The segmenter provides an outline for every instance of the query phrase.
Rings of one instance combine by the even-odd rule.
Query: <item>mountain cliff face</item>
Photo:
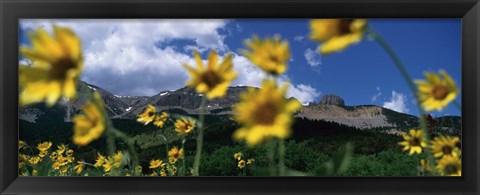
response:
[[[152,104],[160,111],[180,111],[185,114],[199,114],[202,95],[195,92],[195,90],[186,87],[176,90],[164,91],[152,96],[119,96],[112,93],[97,86],[85,83],[85,85],[80,85],[76,100],[67,101],[63,100],[53,107],[49,108],[42,104],[19,108],[19,118],[33,123],[37,120],[61,120],[69,122],[75,114],[79,114],[86,100],[87,89],[89,92],[98,91],[101,95],[105,103],[105,107],[109,116],[118,119],[133,119],[146,108],[148,104]],[[356,127],[362,129],[379,127],[388,129],[407,128],[418,126],[418,118],[414,116],[397,112],[381,107],[372,105],[358,106],[345,106],[345,101],[337,95],[326,95],[317,103],[312,103],[304,107],[296,113],[295,117],[335,122],[341,124]],[[206,110],[207,114],[221,115],[224,114],[234,114],[232,108],[236,103],[240,101],[239,96],[248,87],[230,87],[224,97],[206,101]]]

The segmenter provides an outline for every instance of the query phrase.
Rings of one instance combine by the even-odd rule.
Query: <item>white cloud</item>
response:
[[[313,67],[316,67],[321,64],[321,57],[319,53],[314,50],[307,48],[304,53],[305,58],[308,64]]]
[[[384,102],[383,107],[399,112],[405,113],[409,113],[409,110],[406,104],[407,100],[407,99],[406,95],[399,93],[395,91],[392,91],[392,96],[390,100],[391,101]]]
[[[299,36],[295,36],[293,39],[296,41],[301,42],[305,39],[305,37],[301,35],[297,35]]]
[[[315,98],[319,97],[321,93],[314,88],[309,85],[299,84],[297,85],[293,86],[292,85],[287,93],[288,98],[289,97],[294,97],[300,101],[303,105],[308,105],[309,102],[314,102]]]
[[[371,101],[372,103],[377,101],[377,100],[382,94],[380,90],[380,88],[378,85],[376,88],[377,93],[373,96],[372,95]]]
[[[231,50],[224,42],[225,35],[221,33],[229,21],[223,20],[122,20],[47,20],[21,20],[21,27],[27,31],[41,26],[48,31],[52,31],[52,22],[60,26],[66,26],[72,28],[82,39],[82,44],[84,51],[85,65],[81,80],[88,82],[106,89],[118,95],[154,95],[161,91],[182,88],[189,76],[181,64],[195,64],[192,54],[193,49],[204,53],[210,50],[218,50],[221,57]],[[232,86],[242,85],[259,87],[265,74],[251,63],[248,59],[233,52],[234,68],[238,75]],[[308,85],[299,83],[291,86],[288,93],[304,103],[311,101],[319,95],[316,89]],[[288,81],[288,77],[281,77],[280,81]],[[235,25],[236,30],[241,29],[240,25]],[[179,40],[181,44],[171,43]]]

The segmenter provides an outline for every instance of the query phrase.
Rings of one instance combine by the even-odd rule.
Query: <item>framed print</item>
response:
[[[308,1],[302,2],[280,1],[130,1],[5,1],[1,4],[2,30],[0,128],[1,137],[0,188],[6,194],[51,193],[183,193],[244,194],[269,193],[350,194],[478,194],[478,144],[479,32],[479,1]]]

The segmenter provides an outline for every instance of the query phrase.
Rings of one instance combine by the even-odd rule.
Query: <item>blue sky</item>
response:
[[[25,36],[26,32],[40,26],[49,29],[52,23],[73,28],[82,39],[86,64],[82,80],[98,85],[118,95],[153,95],[163,90],[170,90],[182,87],[188,76],[181,67],[182,63],[193,64],[192,49],[199,49],[205,57],[209,50],[217,50],[222,55],[230,52],[234,53],[234,69],[239,72],[239,78],[231,85],[249,85],[258,86],[263,74],[241,55],[240,50],[244,48],[243,42],[254,34],[264,37],[278,34],[289,41],[292,56],[287,73],[281,80],[292,81],[292,86],[288,96],[295,96],[305,104],[311,101],[318,101],[324,94],[335,94],[341,96],[348,105],[357,105],[374,104],[410,114],[418,114],[413,95],[391,60],[378,43],[366,38],[361,42],[339,53],[322,56],[316,51],[319,44],[308,39],[308,20],[296,19],[254,20],[92,20],[22,20],[20,29],[21,37],[21,44],[29,44]],[[444,68],[461,87],[461,19],[371,19],[368,24],[384,37],[400,57],[413,78],[422,79],[424,71],[437,71]],[[433,112],[435,116],[446,115],[460,115],[458,109],[452,105],[441,112]]]

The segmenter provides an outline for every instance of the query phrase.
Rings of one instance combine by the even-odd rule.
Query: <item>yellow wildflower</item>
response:
[[[113,167],[114,161],[112,158],[107,158],[102,166],[103,166],[104,170],[106,173],[110,172]]]
[[[20,140],[19,139],[18,145],[18,149],[21,149],[26,146],[26,143],[24,141]]]
[[[58,146],[57,147],[57,151],[55,151],[59,154],[60,154],[64,153],[66,149],[66,145],[62,144]]]
[[[460,141],[458,137],[442,136],[438,137],[435,137],[431,144],[431,146],[432,152],[436,158],[439,158],[446,155],[451,155],[458,156],[459,154],[458,150],[456,147],[457,143]]]
[[[74,171],[75,169],[77,174],[81,174],[81,171],[82,173],[84,167],[84,163],[81,161],[77,161],[77,165],[74,167]]]
[[[279,75],[284,73],[287,69],[287,63],[290,58],[290,54],[289,45],[287,41],[281,39],[279,35],[275,35],[273,39],[269,38],[265,38],[265,40],[261,40],[258,36],[254,35],[251,40],[246,40],[245,45],[252,51],[244,50],[242,51],[243,55],[250,59],[251,62],[266,72],[273,75]]]
[[[179,158],[183,158],[184,152],[183,148],[179,149],[175,146],[173,148],[168,151],[169,161],[172,164],[176,163],[176,162]]]
[[[311,35],[310,33],[310,39],[323,43],[320,47],[320,53],[325,54],[329,54],[333,52],[341,51],[345,49],[351,45],[359,42],[363,39],[365,31],[367,24],[367,20],[363,19],[315,19],[310,22]]]
[[[43,158],[44,157],[48,155],[48,151],[40,151],[38,155]]]
[[[426,143],[424,136],[424,132],[421,130],[410,129],[409,134],[405,133],[402,134],[403,137],[405,141],[401,142],[398,144],[404,146],[403,151],[407,151],[410,150],[409,154],[411,155],[415,153],[419,154],[422,153],[422,148],[424,148],[427,146]]]
[[[431,170],[430,165],[428,161],[424,159],[421,159],[420,164],[422,168],[425,172],[429,172]]]
[[[63,166],[60,168],[60,172],[63,174],[67,173],[68,169],[68,167],[67,166]]]
[[[249,88],[246,93],[241,94],[240,98],[241,100],[235,107],[235,120],[244,126],[237,130],[233,135],[236,140],[245,140],[248,146],[252,146],[272,137],[276,137],[282,139],[289,137],[290,133],[290,128],[292,121],[292,114],[303,106],[296,99],[289,100],[285,98],[285,94],[288,88],[288,84],[284,84],[281,88],[277,88],[277,84],[273,81],[269,80],[265,80],[262,85],[261,89]]]
[[[139,122],[144,123],[144,125],[146,125],[153,121],[155,119],[156,113],[156,109],[153,105],[149,104],[143,113],[139,114],[137,120]]]
[[[138,173],[142,173],[142,168],[143,170],[142,166],[137,166],[135,169],[136,172]]]
[[[241,160],[241,157],[244,155],[240,152],[238,152],[234,154],[234,158],[238,160]]]
[[[99,93],[95,91],[93,95],[94,101],[88,100],[86,104],[82,109],[84,114],[77,115],[73,118],[74,126],[73,138],[73,142],[78,145],[86,145],[93,141],[97,139],[102,135],[105,130],[105,127],[104,104]]]
[[[167,176],[166,170],[165,169],[161,169],[160,174],[160,176]]]
[[[36,169],[32,170],[32,174],[33,176],[37,176],[38,175],[38,171],[39,170]]]
[[[195,88],[198,93],[205,94],[207,98],[211,99],[220,97],[224,96],[227,90],[229,85],[237,76],[237,75],[233,70],[232,54],[227,54],[220,64],[217,64],[218,59],[218,55],[215,51],[211,51],[208,58],[208,64],[206,68],[204,66],[200,54],[195,50],[194,55],[197,65],[197,70],[186,64],[183,65],[187,70],[191,78],[188,80],[186,85],[192,88]]]
[[[152,160],[150,163],[150,164],[149,168],[152,169],[154,169],[164,165],[163,161],[161,160]]]
[[[68,149],[66,152],[67,157],[68,156],[72,156],[74,152],[72,149]]]
[[[39,156],[33,156],[35,157],[31,157],[29,160],[29,163],[33,165],[35,165],[39,163],[41,159]]]
[[[106,161],[106,160],[105,156],[104,156],[99,153],[98,152],[98,156],[94,165],[94,167],[99,167],[103,166],[103,165]]]
[[[253,164],[255,160],[253,159],[248,159],[247,161],[247,165],[249,165]]]
[[[123,162],[123,160],[124,154],[120,151],[118,151],[113,157],[114,162],[113,166],[118,167],[116,168],[120,167]]]
[[[52,142],[45,142],[41,143],[37,145],[37,149],[40,151],[46,151],[52,146]]]
[[[441,160],[438,161],[436,168],[438,172],[442,175],[449,176],[461,176],[462,172],[461,160],[458,157],[449,155],[448,156],[444,156]]]
[[[168,113],[164,112],[162,112],[160,116],[155,116],[155,118],[153,124],[158,127],[162,128],[164,125],[169,116]]]
[[[19,162],[18,165],[19,168],[23,168],[25,165],[25,163],[23,162]]]
[[[178,135],[181,136],[186,134],[193,130],[195,126],[195,122],[193,119],[189,118],[180,118],[182,119],[177,119],[175,123],[175,131],[178,132]]]
[[[241,160],[239,161],[237,166],[239,167],[237,168],[243,169],[244,168],[246,164],[244,160]]]
[[[20,47],[21,54],[34,62],[32,66],[19,66],[19,83],[22,90],[19,99],[20,105],[25,105],[45,101],[50,106],[54,105],[58,100],[62,96],[68,99],[73,99],[76,95],[76,83],[82,71],[83,65],[83,59],[82,55],[81,42],[71,29],[60,27],[53,25],[54,35],[50,36],[44,29],[38,28],[30,37],[32,44],[32,48]]]
[[[50,154],[49,158],[50,156],[50,159],[54,160],[53,161],[57,160],[57,159],[59,155],[57,152],[58,151],[54,151]]]
[[[418,94],[419,100],[422,106],[426,111],[430,111],[435,110],[440,111],[456,98],[458,91],[456,85],[454,81],[444,70],[440,70],[438,75],[433,72],[429,72],[425,73],[426,80],[417,80],[416,82],[418,89]]]

